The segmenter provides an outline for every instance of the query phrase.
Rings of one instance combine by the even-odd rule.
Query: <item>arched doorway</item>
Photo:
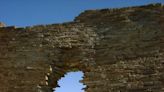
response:
[[[80,83],[80,80],[83,80],[84,74],[82,71],[77,71],[75,72],[69,72],[65,74],[65,76],[58,81],[58,85],[61,87],[57,87],[53,89],[56,90],[53,92],[84,92],[83,88],[87,87],[82,83]]]

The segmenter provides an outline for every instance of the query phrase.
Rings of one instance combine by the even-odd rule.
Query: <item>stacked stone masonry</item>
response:
[[[132,7],[117,9],[87,10],[81,14],[72,22],[60,24],[44,25],[22,28],[8,27],[0,26],[0,92],[53,92],[53,88],[58,87],[57,81],[66,73],[70,71],[75,71],[79,70],[84,72],[84,80],[80,81],[87,85],[84,92],[164,92],[164,19],[164,6],[161,4],[151,4],[144,6]]]

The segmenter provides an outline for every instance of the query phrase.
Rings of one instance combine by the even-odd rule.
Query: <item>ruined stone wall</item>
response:
[[[52,92],[53,88],[57,86],[57,82],[66,72],[80,70],[84,72],[84,79],[82,82],[87,85],[86,92],[164,92],[164,71],[163,40],[164,33],[162,32],[164,24],[164,7],[160,4],[156,4],[154,5],[150,5],[137,7],[116,9],[89,10],[84,12],[76,18],[74,22],[60,24],[44,25],[22,28],[18,28],[6,27],[0,28],[0,88],[0,92]]]

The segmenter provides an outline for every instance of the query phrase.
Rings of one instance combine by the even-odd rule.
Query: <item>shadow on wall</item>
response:
[[[84,84],[80,83],[80,80],[83,80],[84,74],[82,71],[78,71],[76,72],[68,72],[68,73],[64,75],[66,76],[62,78],[58,81],[58,85],[61,87],[54,88],[55,91],[53,92],[84,92],[84,90],[81,90],[86,87]]]

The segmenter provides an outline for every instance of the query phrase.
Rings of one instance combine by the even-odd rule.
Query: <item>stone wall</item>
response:
[[[74,22],[59,24],[45,25],[41,25],[23,28],[7,27],[0,28],[0,88],[0,92],[53,92],[53,88],[57,87],[57,80],[64,76],[64,74],[70,71],[74,71],[79,70],[84,72],[84,79],[82,82],[88,86],[85,89],[86,92],[164,92],[164,61],[163,50],[164,34],[162,31],[164,28],[164,6],[160,4],[151,4],[153,5],[116,9],[89,10],[84,12],[75,18]]]

